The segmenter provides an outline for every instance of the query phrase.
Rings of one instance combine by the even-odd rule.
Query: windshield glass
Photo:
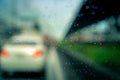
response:
[[[119,0],[0,0],[0,80],[24,80],[28,79],[33,80],[39,79],[37,80],[120,80],[120,4]],[[27,45],[31,47],[29,48],[19,47],[19,45]],[[15,52],[15,56],[10,54]],[[22,55],[22,53],[26,53],[26,55]]]

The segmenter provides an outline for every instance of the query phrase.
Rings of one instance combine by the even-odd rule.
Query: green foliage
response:
[[[107,43],[108,42],[104,43],[81,43],[65,42],[65,41],[61,43],[60,46],[61,47],[66,49],[71,50],[80,54],[84,56],[89,59],[90,59],[96,63],[100,65],[105,66],[114,70],[120,73],[120,68],[119,70],[120,64],[120,50],[119,43],[113,43],[115,42]]]

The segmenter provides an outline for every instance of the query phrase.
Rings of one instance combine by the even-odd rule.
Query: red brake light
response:
[[[6,58],[6,57],[10,56],[9,55],[7,50],[2,50],[1,52],[1,56]]]
[[[33,57],[37,58],[42,56],[43,52],[43,51],[38,50],[34,52],[36,53],[33,54]]]

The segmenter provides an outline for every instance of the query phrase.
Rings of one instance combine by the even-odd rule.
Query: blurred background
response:
[[[120,53],[120,9],[119,0],[105,0],[107,1],[101,0],[0,0],[0,65],[0,79],[3,80],[27,80],[25,79],[34,80],[72,80],[70,79],[77,80],[120,80],[120,57],[119,59]],[[41,61],[37,61],[36,59],[30,58],[28,62],[24,63],[26,57],[20,53],[26,54],[25,51],[29,52],[27,54],[32,54],[29,48],[36,49],[36,46],[39,46],[43,53],[37,52],[35,56],[39,57]],[[30,69],[34,69],[34,60],[36,64],[40,64],[44,65],[40,71],[38,69],[37,74],[32,72],[26,71],[29,68],[21,68],[16,65],[24,65],[21,67],[26,67],[25,64],[28,63],[32,65]],[[34,36],[37,36],[38,38],[42,38],[43,42],[40,43],[34,42],[42,39],[35,40],[32,42],[28,43],[32,37],[34,39]],[[12,43],[12,45],[8,45],[9,42],[14,41],[18,42],[23,40],[27,42],[17,43]],[[13,56],[12,58],[9,57],[17,53],[21,54],[17,56]],[[36,68],[42,67],[41,65],[37,65]],[[15,66],[20,70],[18,71],[14,68]],[[33,42],[37,45],[33,47]],[[40,57],[41,54],[46,56]],[[22,34],[22,38],[18,36]],[[18,62],[14,62],[14,60],[18,60]],[[15,53],[13,52],[18,51]],[[22,43],[22,48],[21,46]],[[19,56],[19,60],[18,57]]]

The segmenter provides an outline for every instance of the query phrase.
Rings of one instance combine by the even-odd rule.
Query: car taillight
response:
[[[43,51],[39,50],[36,50],[33,55],[33,57],[38,58],[42,56],[43,55]]]
[[[5,57],[5,58],[9,56],[8,51],[6,50],[2,50],[0,55],[3,57]]]

